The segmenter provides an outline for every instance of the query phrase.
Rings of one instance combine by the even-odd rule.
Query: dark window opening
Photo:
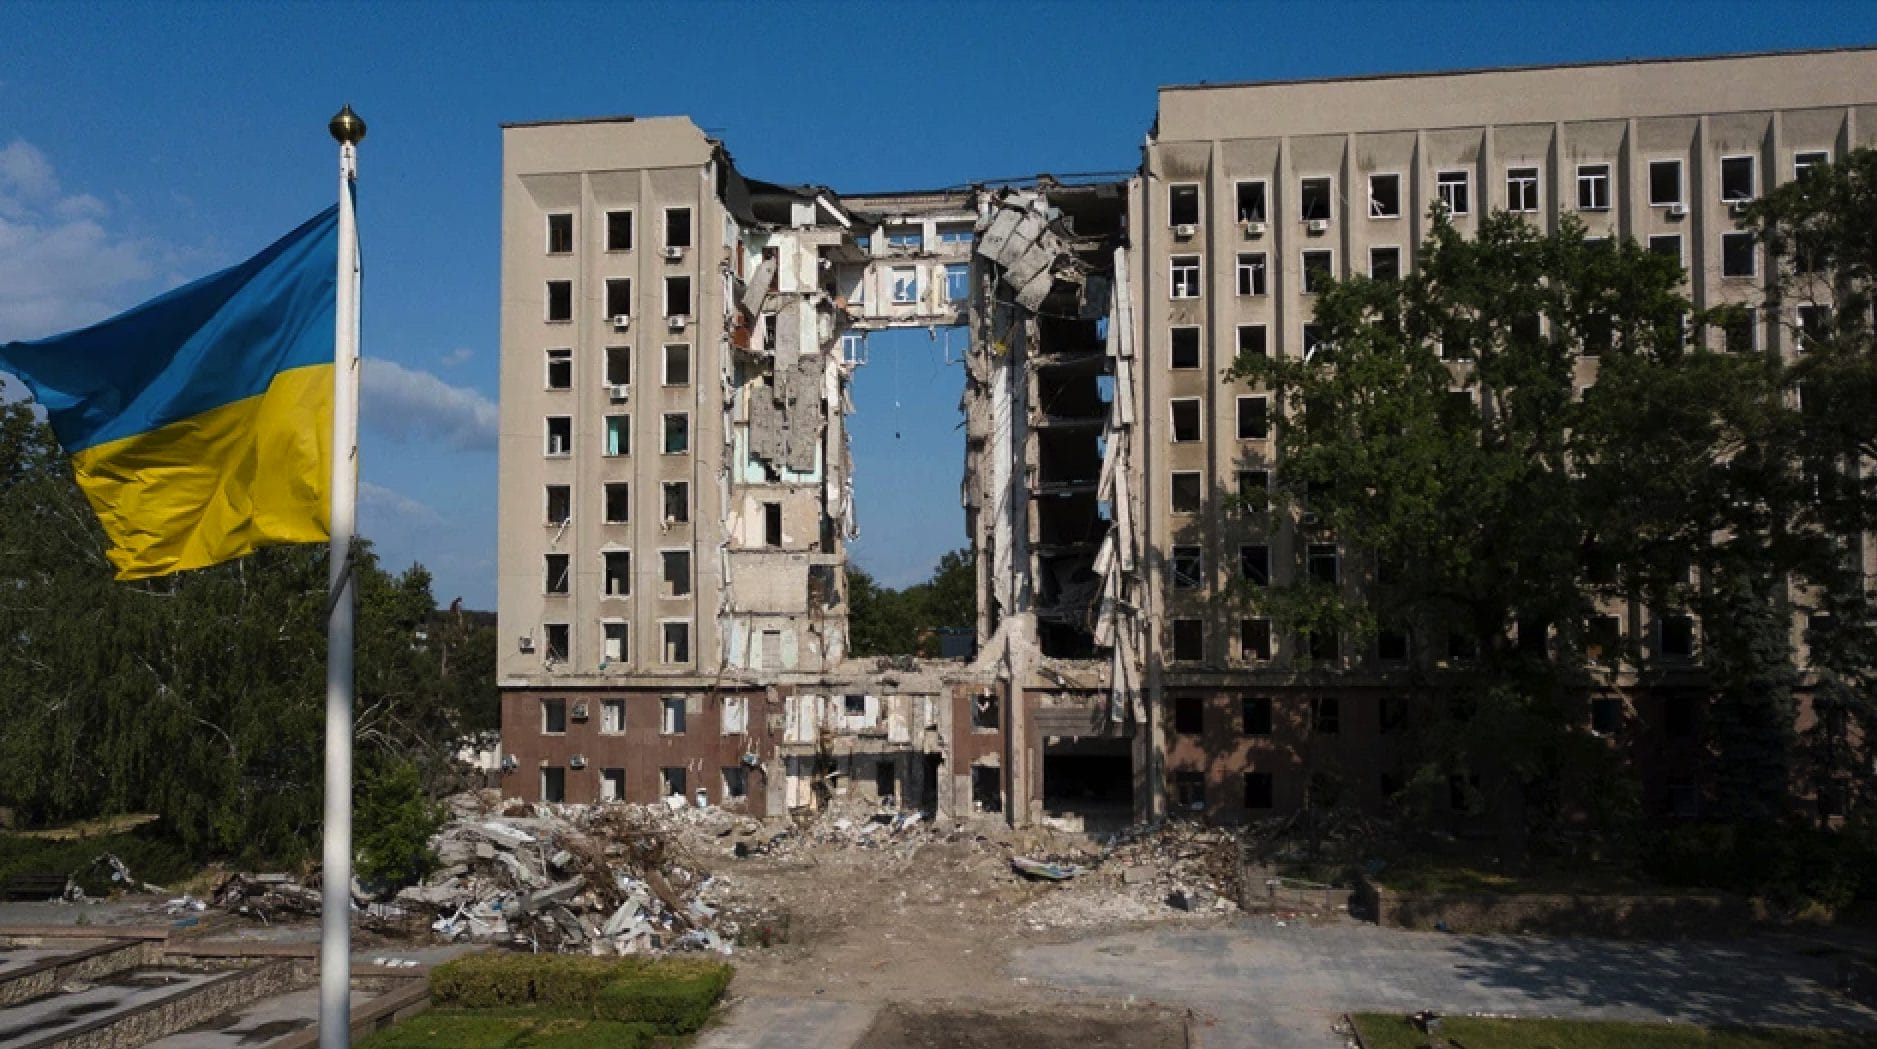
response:
[[[630,251],[633,246],[633,213],[629,211],[612,211],[606,213],[606,251]]]
[[[897,778],[895,765],[891,760],[882,759],[875,762],[874,771],[874,785],[876,796],[883,798],[897,797]]]
[[[1237,432],[1240,440],[1261,440],[1268,439],[1270,435],[1268,400],[1262,396],[1238,397],[1237,402]]]
[[[663,419],[663,453],[668,454],[683,454],[689,452],[689,417],[683,413],[667,413]]]
[[[551,525],[561,525],[571,518],[571,487],[567,485],[548,485],[545,490],[546,498],[546,522]]]
[[[1268,697],[1248,697],[1242,700],[1242,714],[1241,728],[1242,734],[1249,736],[1266,736],[1272,733],[1273,725],[1272,700]]]
[[[1591,701],[1590,726],[1593,733],[1605,736],[1614,734],[1620,730],[1622,720],[1623,704],[1619,698],[1595,698]]]
[[[545,646],[544,659],[549,662],[567,662],[570,645],[570,629],[568,624],[544,624]]]
[[[1408,638],[1405,632],[1398,630],[1385,629],[1379,631],[1377,635],[1378,658],[1383,662],[1406,663],[1409,653]]]
[[[565,594],[569,592],[569,572],[570,554],[547,554],[544,559],[545,563],[545,592],[549,594]]]
[[[606,279],[604,284],[605,306],[605,317],[614,318],[632,315],[631,279],[626,278]]]
[[[1262,358],[1268,356],[1268,331],[1264,324],[1238,325],[1237,332],[1237,350],[1239,355]]]
[[[1200,512],[1202,497],[1202,478],[1199,472],[1176,472],[1171,475],[1171,512],[1178,514],[1194,514]]]
[[[1203,812],[1206,806],[1205,779],[1203,772],[1191,770],[1175,770],[1171,773],[1174,808],[1186,812]]]
[[[1243,470],[1236,473],[1238,499],[1243,509],[1253,512],[1262,512],[1268,510],[1270,505],[1269,488],[1269,472],[1265,470]]]
[[[764,525],[764,545],[773,548],[781,547],[783,543],[783,527],[782,504],[778,502],[763,503]]]
[[[1244,776],[1244,804],[1247,809],[1256,810],[1267,810],[1273,807],[1273,778],[1270,772],[1246,772]]]
[[[1665,735],[1672,739],[1690,739],[1696,735],[1698,715],[1697,701],[1692,696],[1670,696],[1663,702],[1663,730]]]
[[[843,711],[846,716],[864,716],[866,712],[866,698],[864,694],[844,694],[843,699]]]
[[[1170,564],[1171,585],[1176,589],[1196,589],[1203,585],[1202,555],[1200,546],[1174,546],[1171,551]]]
[[[1664,616],[1659,623],[1659,639],[1661,655],[1675,659],[1692,657],[1694,653],[1694,626],[1692,617],[1684,615]]]
[[[1174,701],[1174,728],[1176,733],[1187,735],[1199,735],[1203,733],[1204,712],[1204,702],[1200,697],[1190,696],[1175,696]]]
[[[1340,733],[1340,703],[1337,697],[1318,697],[1310,700],[1311,728],[1316,735],[1335,735]]]
[[[689,595],[692,587],[691,568],[691,554],[689,550],[661,550],[661,581],[664,586],[664,597],[684,597]]]
[[[996,730],[999,726],[998,698],[994,693],[984,692],[972,698],[971,725],[974,730]]]
[[[691,213],[690,208],[668,208],[665,212],[666,233],[665,244],[669,247],[690,247],[692,242]]]
[[[567,725],[567,707],[565,698],[549,698],[541,700],[542,718],[542,733],[547,734],[565,734]]]
[[[973,809],[987,813],[999,813],[1003,811],[1001,769],[995,766],[985,766],[980,765],[971,767],[971,784]]]
[[[660,769],[662,795],[668,797],[674,796],[683,797],[686,793],[686,770],[682,767],[665,767]]]
[[[604,522],[610,524],[622,524],[629,522],[631,502],[629,495],[629,482],[606,482],[603,487],[604,499]]]
[[[1721,164],[1721,196],[1724,201],[1744,201],[1753,199],[1755,195],[1755,162],[1752,156],[1722,157]]]
[[[572,283],[568,281],[546,281],[546,320],[550,322],[566,322],[572,320]]]
[[[1241,296],[1261,296],[1267,294],[1268,286],[1267,257],[1265,253],[1240,253],[1237,257],[1235,271],[1237,286],[1237,294]]]
[[[573,252],[574,232],[573,215],[565,213],[547,215],[547,252],[551,254],[569,254]]]
[[[541,789],[542,801],[550,803],[564,803],[566,799],[566,769],[559,767],[547,767],[541,769]]]
[[[619,597],[629,596],[631,573],[630,553],[626,551],[607,551],[602,554],[604,573],[604,592],[606,596]]]
[[[1240,577],[1255,586],[1269,586],[1271,577],[1270,568],[1270,547],[1264,543],[1240,546]]]
[[[1241,621],[1241,648],[1242,658],[1248,661],[1269,661],[1272,657],[1272,629],[1270,621],[1266,619],[1247,619]]]
[[[1302,254],[1302,291],[1306,294],[1318,293],[1326,289],[1328,280],[1333,277],[1333,252],[1324,251],[1307,251]]]
[[[1370,218],[1398,218],[1401,210],[1400,195],[1400,175],[1392,174],[1374,174],[1369,177]]]
[[[1200,400],[1191,398],[1184,398],[1171,401],[1172,439],[1176,442],[1196,442],[1201,440],[1201,427]]]
[[[1331,629],[1303,633],[1305,648],[1312,661],[1319,663],[1334,663],[1340,660],[1340,636],[1338,631]]]
[[[668,316],[689,316],[691,312],[691,282],[689,276],[670,276],[665,279],[664,313]]]
[[[1649,189],[1651,205],[1673,205],[1681,203],[1681,163],[1677,160],[1651,161],[1649,168]]]
[[[1332,181],[1329,177],[1302,178],[1300,186],[1300,216],[1304,221],[1321,220],[1328,220],[1332,217],[1333,211],[1331,192]]]
[[[1201,366],[1200,329],[1196,327],[1177,327],[1171,329],[1169,334],[1170,346],[1170,367],[1176,369],[1197,369]]]
[[[1371,248],[1370,255],[1370,275],[1373,280],[1382,281],[1398,281],[1401,275],[1401,248],[1392,246]]]
[[[1722,234],[1722,275],[1732,277],[1753,277],[1757,270],[1757,259],[1753,234],[1748,232]]]
[[[663,518],[668,523],[684,523],[689,521],[688,481],[664,482],[663,489]]]
[[[1260,180],[1253,182],[1240,182],[1236,184],[1237,219],[1242,222],[1264,222],[1267,216],[1266,197],[1266,184]]]
[[[1436,184],[1438,198],[1449,214],[1458,216],[1467,214],[1470,206],[1469,193],[1469,177],[1466,171],[1445,171],[1437,173]]]
[[[1177,184],[1169,186],[1169,223],[1174,226],[1197,225],[1200,221],[1200,193],[1199,186],[1192,184]]]
[[[1198,662],[1204,658],[1203,621],[1195,619],[1176,619],[1171,622],[1172,642],[1172,660],[1179,662]]]
[[[1330,585],[1338,584],[1340,579],[1338,550],[1334,544],[1312,544],[1308,546],[1307,559],[1307,568],[1310,576],[1318,582]]]

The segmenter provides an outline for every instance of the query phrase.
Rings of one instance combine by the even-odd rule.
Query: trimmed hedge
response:
[[[618,958],[485,952],[456,959],[432,970],[429,984],[436,1005],[476,1011],[534,1005],[619,1023],[652,1025],[665,1034],[686,1034],[701,1028],[734,972],[728,964],[693,958]]]

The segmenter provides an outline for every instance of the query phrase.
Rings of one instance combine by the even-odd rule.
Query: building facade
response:
[[[1742,202],[1877,137],[1877,49],[1164,89],[1138,172],[1125,177],[863,195],[764,183],[739,173],[728,151],[681,117],[508,125],[504,134],[499,609],[507,790],[521,798],[645,800],[675,794],[771,816],[847,794],[962,816],[1089,826],[1191,810],[1233,820],[1299,805],[1309,764],[1340,763],[1365,801],[1389,791],[1390,723],[1411,652],[1382,638],[1298,664],[1294,641],[1256,618],[1221,613],[1235,587],[1284,584],[1304,573],[1360,587],[1361,559],[1294,516],[1243,515],[1233,508],[1275,474],[1273,404],[1265,391],[1220,377],[1241,352],[1294,356],[1309,351],[1313,278],[1409,271],[1436,201],[1464,231],[1498,208],[1548,229],[1573,215],[1595,236],[1631,237],[1683,261],[1696,307],[1763,300],[1773,268],[1733,226]],[[846,387],[872,330],[940,325],[968,332],[961,500],[979,578],[976,656],[889,662],[849,657],[843,570],[855,515]],[[1695,758],[1682,699],[1653,693],[1622,714],[1670,770]],[[1698,660],[1698,623],[1657,621],[1645,608],[1608,608],[1617,628],[1671,668]],[[1755,316],[1752,344],[1789,350],[1798,317]]]

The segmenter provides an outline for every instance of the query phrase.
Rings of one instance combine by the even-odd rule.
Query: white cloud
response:
[[[100,320],[135,302],[137,286],[158,274],[157,248],[148,243],[111,230],[103,222],[110,210],[102,200],[89,194],[65,192],[48,157],[31,143],[17,139],[0,149],[0,340],[35,338]]]
[[[456,450],[471,451],[494,450],[498,429],[498,411],[495,403],[475,390],[450,385],[429,372],[407,368],[388,360],[368,357],[363,364],[361,400],[361,423],[389,437],[414,443],[435,442]]]
[[[428,505],[386,487],[361,480],[358,486],[359,507],[363,515],[370,518],[388,519],[402,523],[423,525],[443,523],[441,515]]]
[[[475,351],[466,347],[458,347],[443,355],[440,359],[442,364],[447,367],[455,367],[466,363],[475,356]]]

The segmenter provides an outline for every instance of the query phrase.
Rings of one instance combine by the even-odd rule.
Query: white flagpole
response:
[[[355,581],[351,561],[357,489],[357,419],[359,308],[359,265],[352,186],[356,176],[356,145],[365,136],[365,124],[346,106],[328,125],[339,145],[340,168],[336,289],[334,394],[332,404],[327,695],[326,701],[319,1025],[319,1049],[349,1049],[350,985],[350,926],[352,867],[352,806]]]

